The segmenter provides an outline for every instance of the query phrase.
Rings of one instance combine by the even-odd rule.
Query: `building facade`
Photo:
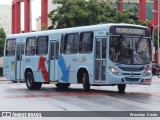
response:
[[[7,34],[11,34],[11,6],[9,5],[0,5],[0,28],[3,28],[6,33]]]

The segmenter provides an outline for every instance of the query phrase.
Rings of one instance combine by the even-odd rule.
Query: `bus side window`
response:
[[[7,56],[14,56],[15,55],[16,41],[15,39],[9,39],[11,40],[7,40],[7,42],[5,54]]]
[[[25,53],[27,56],[31,56],[35,55],[36,45],[36,37],[28,37],[26,41],[26,48]]]
[[[64,44],[64,48],[63,52],[66,54],[72,54],[70,53],[74,54],[78,52],[78,48],[79,34],[77,33],[70,33],[72,34],[67,34],[65,35]]]
[[[82,53],[91,53],[93,48],[93,33],[91,32],[85,32],[80,34],[79,48],[79,52]]]
[[[66,50],[66,54],[70,54],[71,52],[71,45],[69,44],[67,44]]]
[[[40,55],[44,55],[48,53],[48,36],[41,36],[37,38],[37,52],[36,50],[37,53],[35,54]]]

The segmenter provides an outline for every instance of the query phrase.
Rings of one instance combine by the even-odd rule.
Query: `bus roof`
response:
[[[40,36],[50,35],[66,33],[74,32],[77,33],[75,32],[87,31],[91,31],[95,30],[96,31],[100,30],[104,30],[111,27],[112,26],[127,26],[140,27],[147,28],[147,27],[139,25],[132,24],[120,23],[99,23],[101,24],[86,26],[74,27],[70,28],[66,28],[58,29],[48,30],[35,32],[21,33],[15,34],[11,34],[7,35],[6,39],[20,38],[25,37],[39,36],[42,35]]]

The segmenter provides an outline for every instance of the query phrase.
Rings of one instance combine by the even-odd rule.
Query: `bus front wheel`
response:
[[[34,82],[34,78],[32,72],[28,71],[25,76],[26,85],[29,90],[38,89],[40,89],[42,85],[42,83],[40,82]]]
[[[126,84],[118,84],[118,87],[119,93],[124,93],[125,92]]]
[[[87,74],[85,73],[83,73],[82,81],[83,83],[83,91],[85,92],[89,92],[90,90],[89,78]]]

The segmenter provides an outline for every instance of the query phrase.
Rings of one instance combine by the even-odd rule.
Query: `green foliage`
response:
[[[129,9],[125,11],[133,13],[137,16],[138,16],[139,8],[139,6],[138,5],[134,5],[130,7],[129,8]]]
[[[123,12],[120,12],[115,8],[110,5],[109,0],[107,3],[107,0],[87,0],[89,1],[83,0],[53,0],[53,3],[57,3],[62,5],[62,6],[57,8],[57,9],[50,12],[48,16],[52,20],[52,24],[55,28],[72,27],[82,26],[89,25],[98,24],[103,22],[110,23],[123,23],[138,24],[146,26],[149,22],[146,20],[147,21],[142,21],[138,20],[138,6],[134,6],[127,10]]]
[[[47,30],[46,24],[42,23],[41,29],[42,31]]]
[[[4,47],[4,43],[6,35],[6,34],[3,29],[4,28],[0,28],[0,57],[3,56]]]

